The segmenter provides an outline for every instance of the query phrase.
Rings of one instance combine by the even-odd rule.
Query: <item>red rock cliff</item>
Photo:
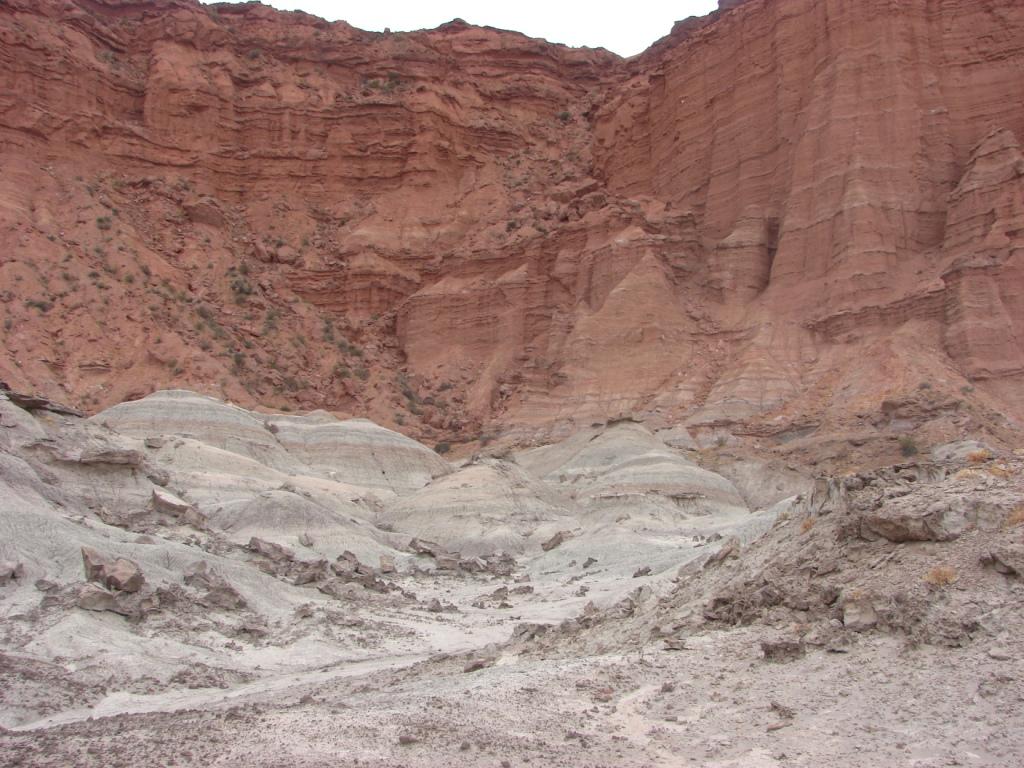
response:
[[[3,338],[0,379],[90,408],[164,386],[188,386],[245,402],[361,412],[427,439],[552,430],[625,415],[779,443],[921,429],[942,437],[983,427],[998,431],[1024,415],[1024,156],[1024,7],[1014,0],[748,0],[682,23],[642,56],[625,61],[603,51],[577,50],[455,22],[425,33],[377,34],[252,4],[205,7],[188,0],[8,0],[0,5],[0,207]]]

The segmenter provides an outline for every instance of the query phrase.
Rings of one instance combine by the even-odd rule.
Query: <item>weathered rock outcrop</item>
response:
[[[799,449],[799,439],[826,441],[869,424],[895,429],[884,404],[909,400],[926,381],[935,397],[909,420],[951,440],[968,424],[1024,417],[1024,275],[1021,271],[1024,8],[1014,0],[729,2],[706,18],[683,21],[644,54],[625,61],[603,51],[571,49],[458,22],[415,33],[375,34],[257,5],[204,6],[188,0],[135,4],[109,0],[11,0],[0,7],[0,221],[10,247],[0,270],[4,324],[0,379],[91,410],[177,383],[239,402],[364,414],[429,441],[472,440],[515,426],[515,435],[564,435],[594,421],[631,414],[656,426],[688,419],[696,434],[726,430]],[[252,451],[273,442],[254,419]]]

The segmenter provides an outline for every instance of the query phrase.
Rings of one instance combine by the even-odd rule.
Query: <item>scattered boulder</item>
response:
[[[878,620],[878,615],[871,601],[866,598],[853,598],[845,601],[842,607],[843,611],[843,624],[845,628],[854,631],[864,631],[876,627]]]
[[[318,591],[335,599],[340,600],[354,599],[362,592],[362,588],[358,584],[335,578],[320,582],[316,585]]]
[[[10,561],[0,561],[0,586],[6,585],[12,582],[23,578],[25,572],[23,563],[17,563]]]
[[[244,635],[254,639],[260,639],[266,637],[269,633],[269,629],[266,623],[265,619],[261,618],[245,620],[235,631],[236,636]]]
[[[288,548],[276,543],[266,541],[256,537],[251,537],[247,546],[247,550],[263,556],[276,563],[280,563],[293,561],[295,557],[294,552]]]
[[[338,589],[337,584],[349,583],[360,585],[367,589],[380,592],[385,592],[392,588],[389,584],[378,578],[376,568],[360,562],[355,554],[349,551],[344,551],[330,566],[329,571],[324,563],[323,577],[332,585],[325,588],[318,586],[322,592],[336,596],[342,592],[348,595],[352,594],[347,591]],[[329,578],[329,572],[335,575],[336,579]]]
[[[192,509],[193,505],[177,496],[164,488],[157,487],[152,490],[151,499],[153,507],[156,511],[178,517]]]
[[[435,558],[436,566],[438,570],[447,571],[455,571],[459,569],[459,564],[460,562],[458,556],[452,555],[440,555]]]
[[[477,658],[470,661],[464,666],[463,671],[465,673],[470,673],[478,671],[493,665],[494,660],[490,658]]]
[[[948,541],[958,537],[970,526],[962,505],[947,501],[940,501],[923,510],[896,505],[885,505],[881,509],[865,514],[861,522],[861,535],[870,540],[884,538],[895,543],[902,543],[916,541]]]
[[[95,584],[89,583],[82,586],[78,592],[76,601],[79,608],[92,611],[108,611],[120,613],[115,597],[113,593]]]
[[[299,541],[300,545],[311,549],[314,545],[314,541],[311,535],[307,532],[303,532],[299,537]]]
[[[472,602],[473,607],[481,608],[485,608],[492,605],[496,605],[500,608],[512,607],[507,601],[509,596],[509,591],[508,587],[502,586],[490,593],[481,596]]]
[[[190,220],[195,223],[204,224],[216,228],[222,228],[226,222],[225,216],[219,202],[215,198],[208,196],[200,196],[182,202],[182,207]]]
[[[511,642],[530,642],[543,635],[550,629],[550,625],[530,622],[524,622],[517,625],[514,629],[511,638]]]
[[[981,558],[983,564],[994,568],[997,572],[1009,576],[1024,576],[1024,545],[1014,543],[997,547]]]
[[[487,555],[483,558],[486,564],[486,570],[493,575],[498,576],[506,577],[511,575],[515,569],[517,564],[515,559],[510,553],[500,551],[489,555]]]
[[[303,561],[295,562],[290,568],[288,572],[288,576],[293,584],[299,586],[310,584],[329,577],[328,570],[328,562],[322,559],[314,561]]]
[[[719,549],[706,560],[703,567],[708,568],[719,564],[730,558],[738,558],[741,546],[740,540],[736,537],[731,537],[723,543]]]
[[[774,640],[770,641],[763,641],[760,643],[763,656],[766,661],[780,663],[785,662],[789,662],[801,657],[805,654],[805,647],[803,643],[799,641],[789,640]]]
[[[397,572],[395,561],[393,557],[389,555],[382,555],[379,556],[379,569],[382,574],[393,574]]]
[[[81,551],[87,581],[98,583],[109,589],[127,592],[138,592],[145,583],[145,579],[139,566],[134,562],[124,558],[110,559],[90,547],[82,547]]]
[[[437,543],[417,538],[413,538],[408,545],[409,549],[414,553],[428,556],[434,558],[444,555],[449,555],[446,549]]]
[[[487,562],[481,558],[477,557],[473,557],[471,558],[463,558],[459,560],[458,566],[460,570],[470,573],[482,573],[487,571]]]
[[[546,552],[554,549],[562,544],[572,536],[571,531],[559,531],[546,541],[541,544],[542,550]]]
[[[197,561],[186,570],[184,577],[184,582],[191,586],[204,589],[206,594],[200,600],[205,606],[219,608],[226,610],[239,610],[247,607],[247,602],[237,590],[222,576],[205,561]]]
[[[160,606],[159,596],[155,593],[135,593],[111,590],[94,583],[87,583],[80,587],[76,596],[76,606],[82,609],[99,612],[112,612],[126,617],[138,619],[147,614],[158,610]]]
[[[153,488],[151,495],[151,501],[154,511],[179,519],[183,523],[199,529],[205,528],[206,524],[205,516],[192,504],[184,500],[162,487]]]
[[[638,578],[650,575],[652,571],[651,566],[644,566],[636,570],[633,574],[633,578]]]

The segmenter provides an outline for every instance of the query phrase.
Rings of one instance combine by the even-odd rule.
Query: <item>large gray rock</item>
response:
[[[961,495],[936,500],[923,507],[897,499],[885,502],[879,509],[865,513],[861,519],[861,533],[865,538],[872,539],[883,538],[896,543],[919,541],[951,541],[973,528],[993,529],[998,526],[1005,512],[1000,508]]]
[[[1005,575],[1024,576],[1024,545],[1013,543],[994,547],[987,555],[982,558],[983,563],[989,565],[999,572]]]
[[[848,629],[859,632],[867,630],[876,626],[878,619],[877,613],[871,601],[865,598],[852,598],[843,603],[843,625]]]

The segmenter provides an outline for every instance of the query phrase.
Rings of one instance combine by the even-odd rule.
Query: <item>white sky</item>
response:
[[[567,0],[475,0],[262,0],[267,4],[286,10],[302,10],[329,20],[344,20],[358,28],[374,31],[407,31],[434,27],[458,17],[470,23],[518,31],[530,36],[575,46],[603,47],[623,56],[635,55],[669,32],[674,22],[692,16],[704,15],[717,8],[717,0],[635,0],[614,2]]]

